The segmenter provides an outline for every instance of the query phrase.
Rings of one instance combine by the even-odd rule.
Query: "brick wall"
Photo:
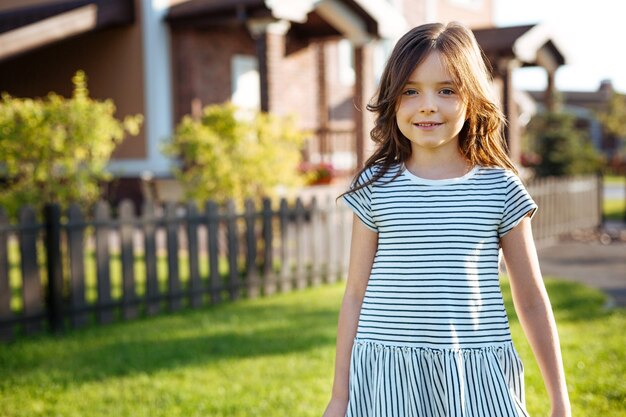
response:
[[[254,41],[243,27],[221,27],[207,30],[187,29],[177,29],[172,32],[172,47],[174,102],[175,121],[178,122],[183,115],[191,113],[193,99],[200,100],[202,106],[215,103],[221,103],[231,98],[231,59],[234,54],[252,55],[256,54]]]
[[[315,45],[302,40],[292,38],[287,35],[268,34],[267,40],[269,84],[269,93],[270,111],[282,115],[293,114],[297,117],[299,125],[306,129],[315,129],[318,125],[318,95],[319,91],[317,80],[317,57]]]

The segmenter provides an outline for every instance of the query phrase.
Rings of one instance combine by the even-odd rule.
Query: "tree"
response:
[[[138,134],[142,119],[141,115],[128,116],[122,122],[113,117],[116,109],[112,100],[97,101],[90,98],[85,73],[79,70],[72,79],[74,87],[72,98],[68,99],[51,92],[45,99],[15,98],[3,93],[0,103],[0,177],[4,178],[0,189],[0,205],[4,206],[10,215],[15,215],[20,206],[29,204],[39,208],[46,203],[58,203],[65,206],[75,201],[86,207],[92,204],[100,197],[100,183],[110,178],[105,168],[116,145],[122,141],[127,133],[133,135]]]
[[[165,146],[166,153],[180,160],[181,167],[174,173],[185,189],[186,196],[200,203],[209,199],[219,202],[223,202],[231,198],[240,203],[246,198],[253,197],[272,196],[278,186],[292,186],[301,184],[298,169],[301,158],[300,150],[306,136],[295,124],[293,119],[265,113],[245,114],[232,104],[206,106],[198,120],[186,115],[177,127],[171,143]]]
[[[614,92],[611,97],[607,106],[604,110],[597,113],[597,117],[601,123],[606,134],[613,137],[617,142],[616,153],[613,155],[611,164],[615,170],[620,164],[623,170],[626,162],[626,95],[619,94]]]
[[[610,134],[623,139],[626,138],[626,96],[614,92],[611,97],[605,110],[598,112],[598,118],[602,124],[606,132]]]
[[[547,112],[535,116],[528,125],[527,134],[532,150],[536,156],[535,173],[538,177],[587,174],[597,172],[603,164],[603,157],[595,150],[585,131],[575,128],[575,119],[573,115],[563,112]]]

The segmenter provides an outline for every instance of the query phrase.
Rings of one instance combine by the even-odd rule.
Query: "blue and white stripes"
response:
[[[485,417],[527,416],[524,406],[523,367],[510,343],[474,349],[436,349],[402,347],[356,340],[353,350],[350,377],[350,399],[346,417],[425,417],[462,416]]]
[[[521,364],[511,343],[510,331],[499,285],[499,240],[526,216],[535,214],[536,206],[517,177],[506,169],[477,167],[461,178],[445,180],[429,180],[418,178],[398,164],[374,183],[346,195],[344,199],[366,226],[378,233],[378,247],[361,310],[352,360],[349,416],[524,416]],[[362,184],[373,176],[374,168],[364,172],[356,183]]]

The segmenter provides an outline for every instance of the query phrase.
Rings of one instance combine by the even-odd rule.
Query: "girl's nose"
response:
[[[436,103],[433,96],[429,94],[423,94],[422,99],[420,107],[420,112],[423,113],[429,114],[430,113],[436,112],[437,108]]]

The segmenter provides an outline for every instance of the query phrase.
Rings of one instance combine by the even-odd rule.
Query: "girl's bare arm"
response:
[[[323,417],[344,417],[348,401],[348,393],[349,371],[351,352],[357,329],[359,315],[377,247],[378,239],[378,234],[366,227],[358,217],[354,214],[353,221],[349,266],[346,287],[339,316],[337,338],[334,381],[331,400],[325,412]]]
[[[539,365],[552,405],[551,417],[570,417],[571,413],[569,400],[567,391],[557,330],[549,299],[544,285],[532,233],[530,220],[527,216],[517,226],[502,237],[501,244],[511,285],[512,293],[516,312]]]

